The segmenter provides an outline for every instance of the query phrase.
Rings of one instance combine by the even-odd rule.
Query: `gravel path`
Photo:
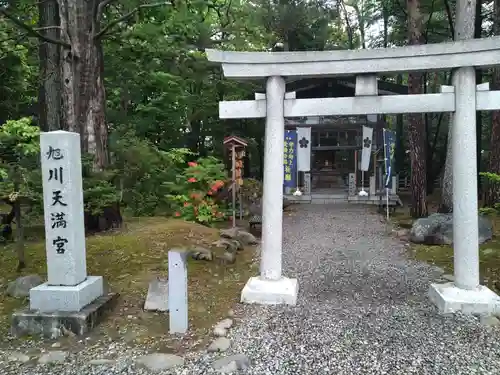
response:
[[[480,325],[477,318],[461,316],[440,316],[425,296],[430,283],[439,279],[441,270],[409,259],[401,243],[388,237],[380,217],[359,206],[327,205],[304,205],[292,216],[285,217],[284,230],[284,259],[286,276],[299,278],[300,295],[297,306],[280,306],[276,307],[244,306],[245,317],[229,333],[233,345],[225,355],[243,353],[252,361],[250,367],[242,373],[259,375],[276,374],[398,374],[500,374],[500,328]],[[137,374],[150,373],[132,366],[134,356],[142,353],[124,352],[121,361],[111,366],[91,366],[73,356],[63,364],[50,367],[23,368],[20,372],[2,372],[2,374],[56,374],[60,375]],[[212,362],[223,355],[200,353],[186,355],[186,364],[172,372],[164,371],[160,374],[190,375],[218,373],[211,368]]]

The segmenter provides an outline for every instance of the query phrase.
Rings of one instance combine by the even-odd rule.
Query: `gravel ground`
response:
[[[303,205],[294,216],[285,217],[284,230],[284,259],[286,276],[299,278],[300,295],[297,306],[264,307],[260,306],[243,306],[244,318],[228,333],[233,345],[226,354],[191,353],[185,356],[185,366],[156,373],[164,374],[189,375],[218,373],[211,368],[212,361],[222,356],[241,353],[249,358],[251,365],[244,373],[249,375],[320,374],[500,374],[500,328],[482,326],[477,318],[461,316],[440,316],[425,296],[430,283],[439,280],[442,273],[439,269],[409,259],[401,242],[387,236],[385,226],[377,215],[372,214],[365,207],[336,205],[331,206]],[[144,353],[131,351],[114,344],[111,349],[89,349],[71,356],[61,365],[35,366],[0,363],[0,374],[60,375],[149,374],[147,370],[133,366],[134,358]],[[90,366],[87,360],[109,355],[110,350],[120,355],[115,364],[103,366]]]

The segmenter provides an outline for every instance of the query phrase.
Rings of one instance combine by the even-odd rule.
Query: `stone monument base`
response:
[[[438,308],[441,313],[450,313],[461,312],[465,314],[491,315],[500,313],[500,297],[485,286],[480,286],[474,290],[468,290],[457,288],[452,282],[443,284],[431,284],[429,291],[429,298]]]
[[[266,280],[259,277],[251,277],[243,289],[241,296],[241,302],[244,303],[254,304],[273,305],[281,304],[296,305],[298,292],[298,284],[297,279],[291,279],[284,277],[278,280]]]
[[[113,308],[118,297],[117,293],[109,293],[99,297],[83,308],[79,311],[72,312],[68,311],[45,312],[29,309],[18,311],[13,314],[12,321],[11,333],[16,336],[31,335],[39,335],[50,338],[56,338],[60,336],[66,335],[70,332],[76,335],[82,335],[87,333],[101,322],[108,312]]]
[[[42,312],[67,311],[67,312],[78,311],[103,295],[104,291],[103,276],[88,276],[84,281],[77,285],[73,286],[56,286],[45,283],[38,286],[30,290],[30,309]]]

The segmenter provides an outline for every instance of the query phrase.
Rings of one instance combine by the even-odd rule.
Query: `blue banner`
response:
[[[297,180],[296,182],[297,174],[297,134],[296,130],[285,130],[284,149],[284,187],[288,187],[293,188],[297,186]]]
[[[384,146],[385,168],[386,177],[385,186],[387,189],[391,184],[391,180],[393,168],[395,147],[396,134],[394,131],[383,129]]]

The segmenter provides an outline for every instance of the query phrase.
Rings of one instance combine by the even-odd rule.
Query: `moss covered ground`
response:
[[[105,277],[111,290],[119,293],[120,297],[116,307],[103,324],[93,332],[94,336],[120,337],[132,344],[158,344],[168,336],[168,315],[142,311],[149,283],[156,276],[167,276],[167,251],[174,247],[187,248],[194,246],[211,247],[211,243],[218,238],[219,229],[167,218],[153,217],[127,219],[124,229],[115,232],[86,237],[88,275],[101,275]],[[194,338],[204,333],[216,322],[225,316],[229,310],[239,301],[240,293],[245,283],[256,271],[253,260],[254,250],[246,249],[238,254],[236,263],[232,265],[224,265],[220,262],[197,261],[190,259],[188,263],[190,332]],[[8,282],[20,276],[34,273],[44,276],[46,272],[45,244],[43,238],[43,228],[25,228],[28,239],[26,246],[27,267],[20,275],[16,271],[16,259],[13,245],[8,245],[0,250],[0,283],[5,287]],[[27,305],[28,301],[11,298],[2,293],[0,297],[0,335],[4,338],[10,324],[10,316],[14,310]],[[222,249],[211,248],[216,252]]]
[[[500,217],[491,217],[493,228],[493,239],[480,246],[480,273],[481,283],[500,293]],[[452,246],[434,246],[411,244],[410,249],[412,255],[418,260],[424,261],[438,266],[444,269],[446,273],[453,274],[453,250]],[[406,206],[391,216],[395,224],[403,228],[411,228],[412,221],[408,207]],[[431,197],[429,204],[429,213],[436,212],[438,197]]]

